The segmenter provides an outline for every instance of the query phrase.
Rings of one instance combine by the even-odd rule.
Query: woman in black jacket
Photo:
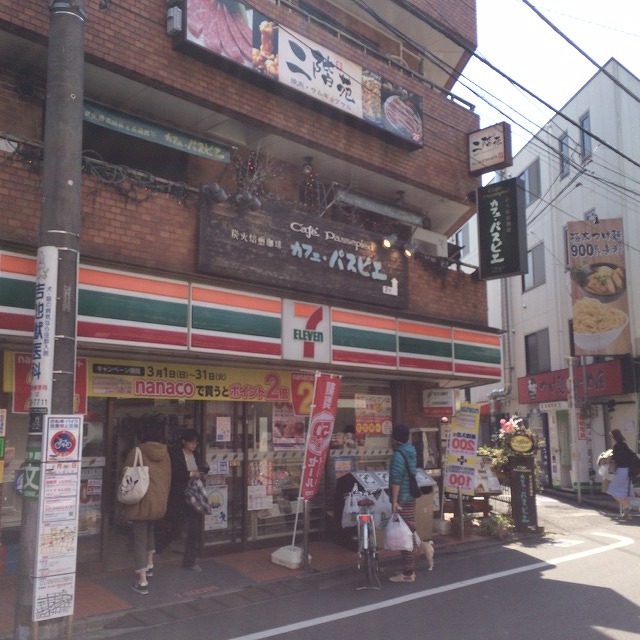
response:
[[[163,547],[167,546],[181,534],[185,521],[187,532],[182,565],[186,569],[194,571],[202,571],[201,567],[196,562],[199,536],[202,526],[202,516],[187,503],[185,497],[185,491],[190,477],[205,476],[209,470],[208,466],[202,463],[197,447],[199,443],[199,434],[194,428],[188,428],[182,433],[179,445],[171,448],[169,452],[171,463],[171,481],[167,509],[167,519],[170,523],[170,529],[167,537],[164,541]]]

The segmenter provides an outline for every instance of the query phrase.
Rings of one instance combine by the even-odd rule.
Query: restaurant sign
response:
[[[398,250],[382,251],[379,245],[381,237],[365,230],[296,212],[279,211],[274,215],[262,212],[239,216],[234,212],[227,212],[220,208],[215,211],[201,211],[200,218],[198,268],[201,272],[280,288],[363,302],[374,305],[395,308],[407,308],[407,262]]]
[[[630,359],[625,358],[601,362],[579,367],[574,370],[575,385],[575,394],[576,398],[622,395],[633,391],[633,364]],[[567,400],[569,393],[570,376],[569,368],[518,378],[518,402],[522,404],[545,403]]]
[[[245,69],[252,84],[261,80],[264,87],[279,92],[285,87],[305,96],[316,106],[329,108],[329,113],[341,112],[392,136],[396,140],[411,148],[419,148],[423,143],[423,127],[421,98],[395,83],[282,25],[243,2],[219,2],[215,0],[185,0],[185,26],[177,37],[176,48],[189,51],[199,57],[205,57],[229,67],[234,73]]]
[[[525,273],[527,269],[526,223],[525,217],[524,184],[521,178],[513,178],[479,188],[477,197],[478,215],[478,227],[480,254],[480,278],[485,280],[505,277]]]

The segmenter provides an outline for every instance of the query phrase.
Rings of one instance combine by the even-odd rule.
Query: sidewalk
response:
[[[200,573],[183,570],[180,556],[160,557],[150,583],[150,595],[141,595],[133,591],[133,574],[130,569],[90,576],[77,576],[76,582],[73,638],[105,637],[141,626],[190,617],[222,609],[260,602],[312,588],[313,577],[341,571],[356,572],[356,555],[354,551],[330,542],[313,542],[309,544],[310,568],[293,570],[271,563],[271,553],[281,546],[203,559],[198,562],[204,571]],[[497,539],[471,535],[462,541],[451,536],[434,535],[433,539],[436,557],[443,554],[489,544],[501,544]],[[3,614],[0,618],[0,640],[9,640],[13,633],[16,584],[10,579],[0,587],[0,600],[3,604]],[[398,552],[380,551],[381,564],[399,562]]]
[[[313,588],[317,577],[340,572],[356,572],[356,555],[354,551],[330,542],[311,542],[309,548],[311,560],[309,569],[288,569],[271,562],[271,552],[284,545],[203,559],[199,563],[204,571],[196,573],[182,569],[180,555],[164,554],[158,558],[154,577],[150,579],[150,594],[145,596],[132,591],[133,573],[130,569],[89,576],[78,576],[76,582],[73,638],[105,637],[143,626],[196,616],[208,612],[264,601]],[[461,541],[455,536],[433,535],[436,563],[440,555],[504,543],[498,539],[472,535]],[[6,579],[0,587],[0,600],[3,604],[3,614],[0,618],[0,640],[9,640],[13,634],[16,584],[14,580]],[[585,494],[581,495],[581,504],[616,513],[618,508],[610,496]],[[577,503],[577,494],[546,488],[541,495]],[[381,551],[381,564],[399,563],[399,553]]]

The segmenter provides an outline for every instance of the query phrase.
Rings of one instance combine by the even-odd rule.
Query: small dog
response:
[[[423,542],[424,553],[428,564],[428,569],[429,571],[433,570],[434,564],[434,549],[432,540],[428,540]]]

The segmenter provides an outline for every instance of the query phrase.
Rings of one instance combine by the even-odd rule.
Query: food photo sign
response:
[[[415,148],[423,145],[423,130],[421,98],[402,87],[277,23],[245,3],[233,0],[186,0],[184,6],[185,24],[176,39],[176,48],[208,59],[215,63],[232,63],[236,69],[243,67],[251,72],[253,82],[258,76],[307,95],[316,105],[322,105],[348,114],[356,119],[380,129]]]
[[[568,257],[571,286],[574,348],[576,356],[618,355],[631,352],[628,308],[627,281],[625,266],[625,244],[622,218],[592,220],[569,222],[567,226]]]

